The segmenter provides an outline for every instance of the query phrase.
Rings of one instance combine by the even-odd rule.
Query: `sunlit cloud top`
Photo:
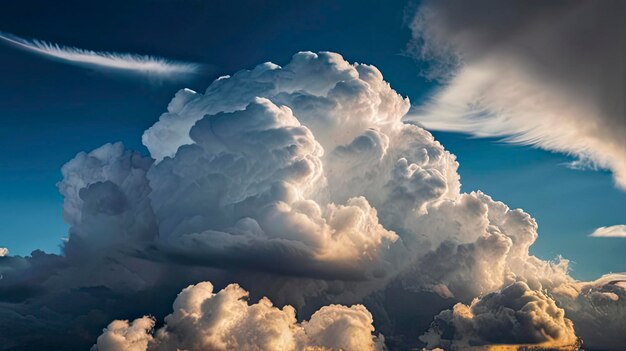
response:
[[[65,46],[36,39],[28,40],[8,33],[0,32],[0,41],[47,58],[61,61],[70,64],[99,69],[110,69],[138,73],[166,78],[172,78],[178,75],[184,75],[198,73],[201,68],[200,64],[174,61],[159,57],[126,53],[107,52],[87,50],[79,48]]]

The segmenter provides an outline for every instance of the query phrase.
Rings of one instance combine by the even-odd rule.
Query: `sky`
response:
[[[592,349],[614,349],[624,329],[615,323],[621,316],[597,311],[623,308],[626,291],[620,274],[626,266],[626,197],[623,135],[624,119],[615,103],[621,98],[610,73],[583,68],[602,61],[610,68],[621,67],[611,59],[620,53],[579,55],[554,73],[536,62],[556,62],[581,51],[576,44],[554,47],[552,39],[579,33],[578,21],[598,36],[626,31],[610,19],[601,27],[595,20],[604,14],[622,12],[580,1],[586,20],[574,21],[580,9],[534,2],[517,6],[513,15],[491,0],[458,11],[447,2],[391,1],[61,1],[7,1],[0,5],[0,275],[0,328],[12,326],[15,338],[0,335],[0,350],[18,350],[48,343],[56,350],[95,344],[93,351],[127,350],[133,342],[142,350],[193,349],[225,344],[246,348],[250,334],[268,332],[253,323],[255,314],[271,310],[266,325],[290,326],[279,346],[267,333],[267,349],[307,345],[375,350],[384,342],[391,350],[418,346],[462,349],[467,341],[479,345],[499,343],[571,346],[580,334]],[[514,310],[521,295],[538,302],[540,320],[529,323],[544,333],[485,329],[464,311],[488,320],[501,303]],[[198,300],[222,310],[240,310],[239,330],[223,330],[229,341],[201,337],[211,321],[188,323],[183,312],[201,308]],[[336,319],[355,327],[326,336],[324,323]],[[39,333],[33,333],[26,316],[33,314],[42,321]],[[438,324],[457,331],[452,341],[439,333]],[[257,300],[263,295],[273,301],[282,310]],[[297,151],[282,150],[286,139]],[[158,336],[150,334],[155,325],[163,328]],[[233,316],[214,314],[216,322]],[[130,341],[130,330],[142,335]],[[556,326],[545,333],[544,323]]]
[[[132,78],[46,59],[7,45],[0,46],[1,92],[4,97],[0,103],[2,123],[1,160],[0,205],[3,223],[1,244],[15,254],[26,255],[36,248],[59,253],[61,240],[67,236],[67,227],[61,216],[62,199],[55,185],[61,178],[60,167],[79,151],[91,149],[107,142],[122,141],[127,147],[146,152],[138,136],[160,116],[174,92],[183,87],[200,90],[215,78],[264,61],[284,63],[298,50],[337,51],[350,60],[374,64],[382,71],[387,81],[401,94],[409,97],[415,106],[438,84],[419,75],[422,64],[406,53],[411,36],[407,11],[418,4],[400,1],[376,2],[361,7],[354,2],[272,2],[272,6],[264,6],[262,2],[249,2],[251,10],[244,13],[232,10],[237,5],[224,1],[209,3],[202,1],[175,3],[163,1],[146,13],[141,5],[113,1],[89,3],[68,1],[53,6],[47,2],[8,2],[3,5],[1,30],[15,35],[99,51],[113,51],[165,56],[208,66],[202,75],[188,77],[185,81],[154,81]],[[534,253],[547,260],[562,255],[574,261],[573,276],[588,279],[608,271],[619,271],[626,263],[622,252],[626,244],[619,238],[588,238],[597,227],[621,224],[626,216],[626,192],[616,189],[608,172],[570,169],[564,165],[572,160],[561,154],[498,142],[500,138],[474,138],[462,133],[436,132],[436,137],[460,160],[463,191],[481,190],[515,208],[523,208],[539,221],[539,240],[533,247]]]

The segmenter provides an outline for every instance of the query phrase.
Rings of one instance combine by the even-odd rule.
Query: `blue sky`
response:
[[[270,6],[262,6],[264,2],[251,1],[245,6],[224,1],[212,2],[194,0],[185,2],[158,2],[160,6],[145,6],[145,2],[107,1],[67,1],[61,4],[41,0],[36,6],[15,1],[4,1],[0,15],[0,31],[86,49],[147,54],[211,65],[208,73],[180,82],[156,82],[82,68],[44,59],[6,45],[0,45],[0,120],[0,223],[0,247],[8,247],[13,254],[25,255],[38,248],[56,253],[67,230],[61,215],[62,199],[54,185],[60,180],[60,167],[80,151],[93,149],[107,142],[122,141],[127,147],[147,153],[141,142],[141,133],[156,120],[177,90],[185,86],[201,92],[215,78],[268,60],[282,65],[296,52],[302,50],[340,52],[347,60],[369,63],[377,66],[394,89],[418,105],[436,85],[420,77],[420,63],[404,53],[411,36],[405,19],[408,8],[416,6],[403,1],[275,2]],[[621,271],[626,263],[626,239],[587,237],[596,227],[623,224],[625,217],[626,193],[615,188],[610,174],[602,171],[583,171],[566,168],[569,157],[524,146],[505,144],[495,139],[478,139],[460,134],[436,132],[434,136],[458,157],[464,191],[481,190],[514,208],[521,207],[539,222],[539,239],[531,250],[542,258],[553,258],[560,254],[573,261],[573,276],[584,280],[611,271]]]

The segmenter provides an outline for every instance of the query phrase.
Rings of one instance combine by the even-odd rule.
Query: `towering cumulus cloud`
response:
[[[573,166],[605,168],[613,172],[616,184],[626,190],[626,126],[624,97],[626,93],[625,79],[626,47],[622,39],[626,33],[626,3],[619,1],[566,1],[484,0],[469,2],[447,0],[423,2],[412,26],[415,38],[411,47],[419,57],[431,60],[432,64],[429,75],[443,79],[444,85],[429,102],[417,108],[411,116],[431,129],[464,131],[480,136],[505,136],[507,141],[535,145],[548,150],[570,154],[578,158]]]
[[[537,224],[529,214],[509,207],[481,192],[461,193],[456,159],[422,127],[402,121],[411,103],[394,91],[374,66],[347,62],[339,54],[300,52],[284,67],[268,63],[215,80],[202,94],[184,88],[171,100],[166,112],[142,136],[150,156],[127,150],[121,143],[107,144],[89,152],[81,152],[62,168],[63,179],[58,186],[65,199],[63,214],[71,229],[61,256],[35,251],[30,257],[0,256],[0,331],[0,350],[59,349],[120,350],[306,350],[329,349],[361,350],[391,348],[488,346],[492,344],[557,345],[574,349],[580,336],[588,347],[618,348],[626,341],[624,324],[613,322],[625,316],[622,276],[578,283],[568,275],[567,260],[544,261],[528,253],[537,236]]]

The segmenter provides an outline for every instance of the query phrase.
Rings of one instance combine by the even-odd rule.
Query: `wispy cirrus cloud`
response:
[[[597,228],[590,236],[593,237],[613,237],[626,238],[626,225],[615,225],[611,226],[605,226]]]
[[[61,45],[36,39],[25,39],[9,33],[0,32],[0,41],[20,49],[37,54],[46,58],[64,62],[70,64],[97,69],[103,69],[123,71],[129,73],[137,73],[162,78],[175,78],[200,72],[202,68],[200,64],[176,61],[154,56],[101,51],[95,51]]]
[[[626,33],[626,23],[622,20],[626,13],[626,3],[618,1],[552,1],[548,2],[516,0],[505,1],[485,0],[468,1],[422,1],[412,25],[414,38],[409,47],[416,57],[426,61],[428,76],[439,77],[444,83],[427,101],[414,108],[409,117],[432,130],[459,131],[482,137],[502,137],[508,142],[536,146],[546,150],[568,154],[576,158],[572,167],[610,170],[619,189],[626,190],[626,107],[623,101],[626,91],[624,83],[626,48],[622,39]]]

